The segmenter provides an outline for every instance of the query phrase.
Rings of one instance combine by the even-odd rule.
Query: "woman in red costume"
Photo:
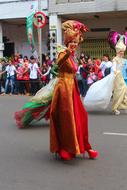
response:
[[[97,158],[98,152],[92,149],[88,139],[88,115],[81,101],[76,79],[75,80],[75,76],[77,69],[77,62],[75,56],[75,52],[79,44],[83,39],[83,33],[87,31],[87,27],[83,24],[76,21],[70,20],[62,23],[62,28],[64,32],[64,42],[67,48],[60,52],[58,56],[57,62],[59,70],[58,81],[55,87],[52,100],[50,112],[50,149],[52,153],[58,153],[61,159],[65,160],[69,160],[73,159],[76,155],[88,153],[90,158]]]

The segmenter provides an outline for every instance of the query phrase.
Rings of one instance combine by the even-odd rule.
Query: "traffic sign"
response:
[[[36,28],[43,28],[46,24],[46,15],[42,12],[36,12],[34,15],[33,19],[33,23]]]

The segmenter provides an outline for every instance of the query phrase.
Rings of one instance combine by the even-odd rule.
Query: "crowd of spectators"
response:
[[[7,60],[3,57],[0,61],[0,94],[3,95],[9,94],[10,95],[14,94],[19,95],[31,95],[31,96],[35,95],[38,90],[42,87],[49,83],[49,81],[53,78],[56,73],[54,69],[52,69],[54,66],[55,60],[51,61],[48,55],[43,54],[42,59],[42,64],[40,65],[37,59],[33,56],[32,55],[29,59],[27,56],[23,56],[20,54],[16,54],[14,57]],[[95,82],[102,79],[103,78],[112,72],[113,68],[112,70],[113,65],[112,61],[107,54],[103,55],[102,59],[94,58],[93,59],[89,56],[87,56],[83,53],[81,53],[80,57],[78,60],[78,70],[76,74],[77,79],[80,92],[81,96],[84,98],[90,86]],[[125,65],[123,71],[123,75],[126,82],[127,84],[127,60],[125,60]]]
[[[7,61],[4,57],[0,61],[0,94],[3,95],[9,94],[10,95],[14,94],[18,95],[35,95],[38,90],[43,86],[47,84],[51,78],[52,77],[50,71],[53,63],[52,62],[47,55],[43,55],[43,63],[40,65],[37,59],[33,56],[31,56],[29,60],[27,56],[24,56],[24,57],[20,54],[16,54],[13,58],[9,58]]]
[[[80,91],[81,96],[84,98],[90,86],[95,82],[102,79],[103,78],[109,74],[113,71],[113,61],[112,63],[113,57],[111,60],[109,56],[110,55],[104,54],[102,58],[103,59],[93,58],[93,60],[90,56],[86,56],[83,52],[80,56],[78,69],[77,76],[78,83]],[[126,82],[127,80],[127,60],[125,59],[123,70],[123,76],[124,78]]]

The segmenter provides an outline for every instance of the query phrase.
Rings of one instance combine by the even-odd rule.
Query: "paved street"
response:
[[[56,159],[53,155],[49,153],[49,124],[44,120],[32,126],[28,129],[23,129],[21,130],[17,129],[13,116],[15,111],[19,109],[30,97],[18,96],[0,96],[0,190],[127,190],[127,119],[127,115],[124,114],[119,116],[112,115],[110,111],[97,113],[89,113],[89,122],[90,142],[100,153],[99,158],[95,160],[89,160],[87,154],[85,159],[81,157],[78,158],[73,161],[65,162]]]

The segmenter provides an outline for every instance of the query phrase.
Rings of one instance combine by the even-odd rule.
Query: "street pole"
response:
[[[38,47],[39,57],[40,67],[42,67],[42,29],[40,28],[38,28]],[[38,0],[38,11],[42,12],[40,11],[42,11],[41,8],[41,0]]]

